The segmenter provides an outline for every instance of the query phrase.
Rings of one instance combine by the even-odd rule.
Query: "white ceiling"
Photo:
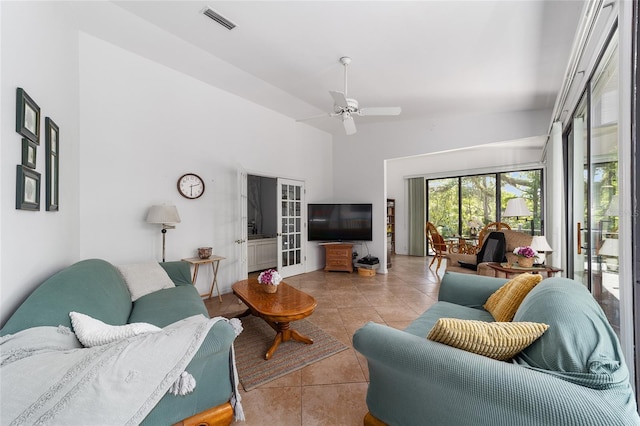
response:
[[[357,98],[361,107],[402,106],[400,117],[356,117],[358,123],[415,119],[440,115],[552,109],[561,84],[584,1],[512,1],[121,1],[116,4],[181,39],[301,101],[305,108],[286,106],[287,95],[253,100],[295,119],[332,110],[333,103],[328,90],[343,91],[343,69],[339,62],[341,55],[354,59],[349,69],[349,97]],[[230,32],[200,13],[208,5],[238,26]],[[336,119],[324,118],[308,122],[327,131],[343,131]]]

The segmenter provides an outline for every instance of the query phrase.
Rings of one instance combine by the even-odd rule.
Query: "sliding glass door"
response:
[[[620,296],[618,270],[619,236],[618,187],[618,68],[617,39],[614,35],[593,76],[586,92],[574,115],[572,129],[568,138],[568,147],[571,175],[571,199],[572,221],[569,227],[573,234],[569,243],[573,250],[570,258],[569,273],[572,278],[584,283],[603,309],[613,327],[620,337]]]

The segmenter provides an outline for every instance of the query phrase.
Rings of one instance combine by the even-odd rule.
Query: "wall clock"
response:
[[[180,194],[186,198],[191,199],[197,199],[203,195],[205,189],[205,185],[203,180],[198,175],[191,173],[186,173],[179,178],[177,184],[177,188]]]

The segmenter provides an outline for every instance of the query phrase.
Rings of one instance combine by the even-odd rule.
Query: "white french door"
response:
[[[620,229],[619,213],[619,184],[618,89],[617,37],[613,37],[592,78],[584,97],[575,112],[569,142],[570,165],[573,171],[572,212],[573,253],[569,267],[570,277],[581,282],[588,288],[603,310],[624,345],[629,344],[621,336],[621,296],[618,258]]]
[[[305,272],[305,260],[304,245],[306,221],[304,193],[304,182],[278,178],[277,228],[278,270],[283,277],[297,275]]]
[[[236,234],[238,239],[235,240],[237,248],[236,252],[238,261],[237,266],[237,279],[242,280],[247,279],[248,275],[247,249],[248,229],[248,216],[247,173],[241,167],[237,172],[237,190],[239,195],[237,200],[238,204],[239,219],[237,222]]]

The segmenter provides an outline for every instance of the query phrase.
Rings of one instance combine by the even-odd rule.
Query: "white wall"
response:
[[[0,320],[3,324],[20,302],[45,278],[76,261],[96,257],[120,264],[161,258],[161,236],[159,227],[144,222],[148,207],[159,202],[175,203],[183,221],[167,233],[167,260],[196,256],[195,248],[206,245],[227,259],[221,263],[218,279],[222,292],[228,292],[236,274],[237,174],[239,166],[266,175],[305,180],[308,203],[332,196],[332,136],[245,100],[157,61],[163,50],[154,49],[154,61],[131,52],[141,49],[141,41],[156,46],[159,29],[131,16],[113,4],[99,2],[96,6],[103,14],[91,13],[92,3],[60,2],[2,2],[2,107],[1,182],[3,196],[0,227],[2,238]],[[46,116],[51,116],[60,127],[60,213],[15,211],[15,166],[20,163],[20,137],[15,132],[15,89],[23,86],[42,108],[42,127]],[[205,195],[196,201],[179,197],[175,181],[185,172],[198,173],[207,183]],[[112,28],[117,37],[135,28],[134,49],[126,49],[126,39],[118,38],[118,46],[90,34],[94,26],[106,38],[105,28]],[[309,245],[307,271],[323,267],[315,245]],[[200,53],[174,39],[164,54]],[[202,270],[199,275],[198,288],[202,292],[208,289],[212,273]],[[38,151],[38,171],[44,174],[44,142]]]
[[[386,272],[386,211],[387,185],[385,160],[463,148],[484,144],[524,139],[546,135],[551,111],[531,111],[513,113],[463,116],[435,117],[427,120],[403,122],[401,126],[397,123],[367,123],[363,120],[357,122],[358,132],[351,136],[334,137],[334,197],[339,200],[358,202],[372,202],[374,210],[374,226],[373,241],[369,246],[372,255],[379,257],[382,265],[379,272]],[[456,170],[475,167],[472,159],[465,164],[444,162],[446,167]],[[397,215],[403,215],[402,210],[397,210]],[[420,173],[428,173],[427,169]]]
[[[297,126],[290,119],[154,62],[85,34],[80,34],[80,86],[82,154],[80,159],[81,197],[80,257],[103,257],[114,264],[160,258],[160,226],[146,224],[144,220],[148,207],[153,204],[166,202],[177,206],[183,221],[167,233],[167,261],[195,255],[198,246],[213,246],[214,253],[228,258],[221,264],[218,280],[223,293],[228,291],[237,278],[236,249],[238,208],[237,167],[261,171],[269,175],[283,175],[309,181],[307,198],[324,197],[331,189],[330,137],[323,132],[304,126]],[[186,200],[176,190],[176,180],[185,172],[197,172],[206,182],[206,193],[198,200]],[[201,291],[206,290],[211,278],[203,274],[198,284]],[[311,261],[309,267],[317,269],[321,266]]]
[[[79,146],[78,129],[78,40],[66,5],[30,2],[2,2],[1,27],[1,106],[0,181],[2,197],[0,216],[1,253],[0,262],[0,322],[4,322],[19,303],[45,278],[77,259],[79,254],[78,170],[77,166]],[[17,87],[22,87],[41,107],[41,137],[37,152],[36,171],[41,174],[41,208],[39,212],[15,210],[16,166],[21,163],[21,136],[15,131]],[[59,212],[45,212],[45,154],[44,121],[47,116],[51,117],[60,128],[60,155]]]

